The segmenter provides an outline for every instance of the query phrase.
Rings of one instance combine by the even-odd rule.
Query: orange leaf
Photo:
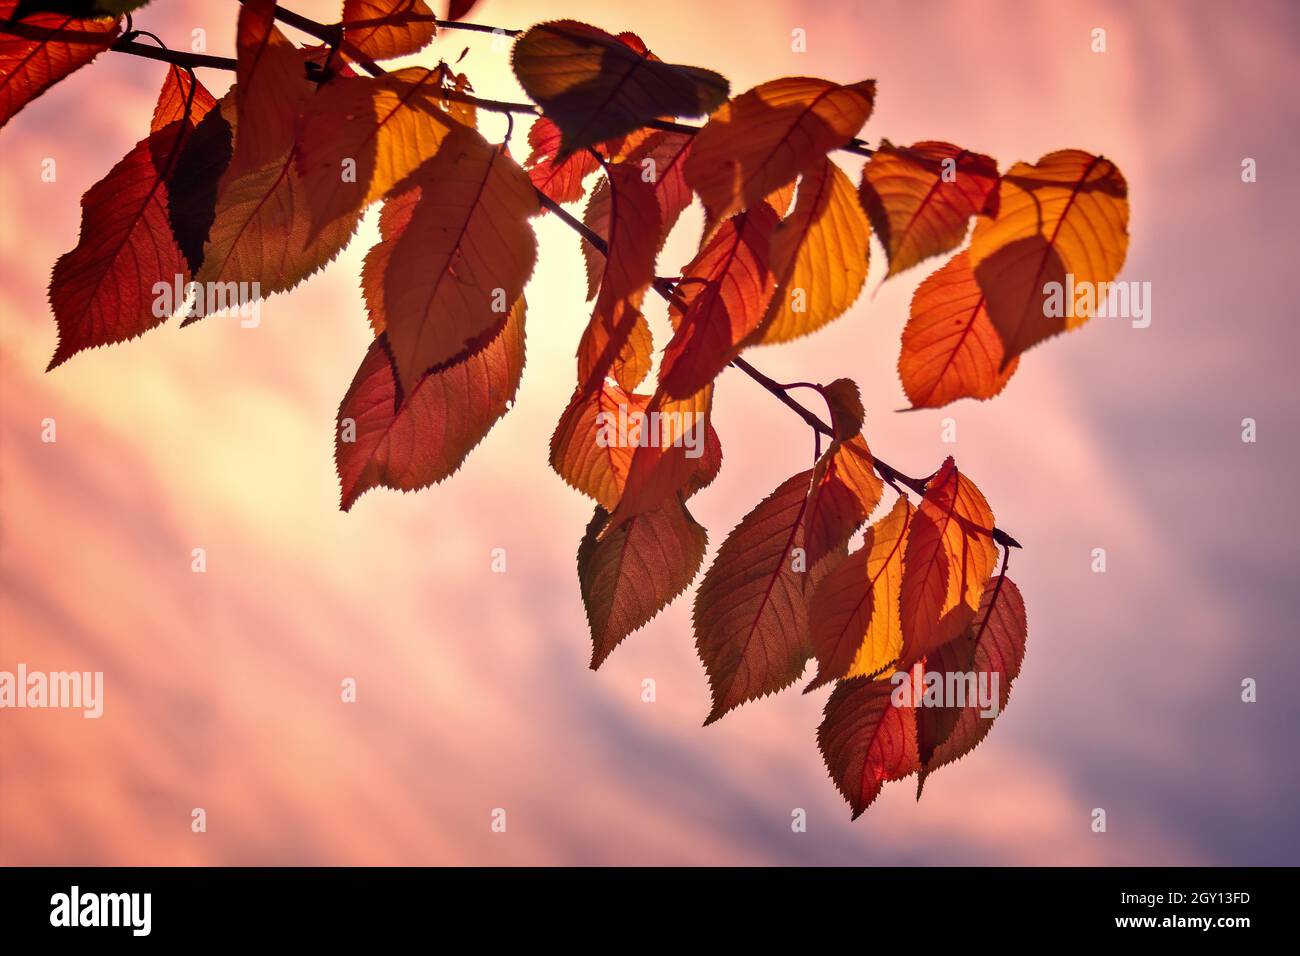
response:
[[[908,701],[905,706],[896,706],[893,700],[895,687],[891,682],[858,677],[839,682],[827,702],[817,736],[824,762],[833,781],[852,808],[852,818],[856,819],[878,796],[885,782],[904,778],[918,769],[916,734],[916,710]]]
[[[842,677],[873,677],[897,661],[903,644],[899,610],[905,545],[914,510],[904,495],[899,496],[891,512],[867,530],[862,548],[854,552],[819,584],[810,601],[810,631],[813,650],[819,663],[818,675],[808,690]]]
[[[307,103],[298,139],[297,167],[312,201],[312,230],[320,230],[339,220],[353,218],[370,203],[387,194],[435,154],[452,130],[477,124],[474,107],[444,97],[444,68],[413,67],[374,77],[340,76],[323,85]]]
[[[561,158],[578,149],[632,131],[661,116],[704,116],[725,99],[729,89],[726,79],[713,71],[665,63],[652,56],[631,37],[616,37],[587,24],[571,20],[562,20],[532,26],[515,44],[512,61],[515,74],[526,93],[562,131]]]
[[[695,404],[655,405],[653,396],[633,394],[610,382],[591,392],[576,391],[551,437],[551,465],[568,484],[596,500],[605,510],[616,513],[628,485],[634,459],[638,459],[635,496],[643,502],[635,511],[652,510],[678,490],[688,496],[708,484],[721,468],[721,446],[711,428],[705,425],[701,444],[699,422],[708,420]],[[620,522],[629,515],[629,508],[615,515]],[[693,415],[686,430],[685,411]]]
[[[985,300],[969,264],[968,252],[963,251],[920,284],[911,301],[911,315],[903,333],[898,369],[904,389],[913,408],[937,408],[964,397],[988,400],[1000,392],[1016,369],[1018,356],[1002,368],[1003,345],[985,309]]]
[[[651,396],[632,394],[612,383],[604,383],[600,388],[590,391],[576,391],[552,435],[550,462],[555,471],[571,486],[591,497],[607,511],[613,511],[621,498],[640,433],[643,416]]]
[[[49,292],[60,340],[48,368],[55,368],[78,351],[134,338],[164,322],[185,299],[184,289],[190,278],[189,267],[170,229],[168,180],[185,141],[216,101],[201,85],[192,84],[188,72],[170,66],[154,114],[152,133],[138,144],[83,196],[81,234],[76,248],[59,258],[53,270]],[[160,299],[158,286],[163,287],[165,297]]]
[[[874,471],[874,462],[865,440],[855,433],[851,439],[833,442],[814,469],[809,505],[805,519],[805,548],[809,567],[815,566],[828,554],[844,545],[874,510],[882,495],[883,483]]]
[[[527,219],[537,213],[537,201],[529,179],[503,148],[492,145],[473,129],[458,126],[448,135],[435,157],[421,167],[410,183],[421,191],[402,233],[392,243],[383,282],[383,311],[399,380],[405,386],[415,382],[423,372],[456,356],[500,321],[511,303],[518,299],[535,263],[536,241]]]
[[[994,517],[978,487],[958,471],[950,456],[929,483],[909,531],[905,553],[900,612],[903,630],[902,667],[907,667],[962,633],[973,619],[997,557],[997,548],[992,539]]]
[[[653,280],[663,213],[652,184],[643,181],[638,167],[616,162],[607,170],[610,193],[606,260],[592,317],[578,347],[578,379],[584,391],[595,389],[611,372],[625,389],[632,390],[646,377],[651,362],[649,329],[640,310],[646,288]]]
[[[372,59],[379,60],[404,56],[416,53],[427,45],[435,35],[434,14],[423,0],[344,0],[342,20],[346,43],[354,50]]]
[[[976,224],[970,247],[970,265],[985,296],[989,316],[1004,345],[1003,370],[1018,355],[1044,339],[1084,324],[1092,312],[1063,309],[1061,315],[1050,315],[1048,283],[1064,287],[1069,275],[1076,287],[1110,282],[1118,273],[1126,257],[1128,215],[1127,184],[1116,166],[1107,159],[1078,150],[1063,150],[1046,155],[1036,164],[1017,163],[1002,178],[996,218],[981,217]]]
[[[637,514],[660,507],[678,493],[688,496],[711,482],[721,468],[720,442],[710,422],[713,390],[711,384],[685,399],[669,399],[660,389],[650,400],[644,409],[649,425],[635,451],[612,522],[618,524]]]
[[[0,21],[6,25],[0,36],[0,129],[26,105],[56,83],[90,62],[113,43],[119,32],[119,22],[114,19],[80,19],[60,13],[37,13],[26,16],[16,23],[8,22],[18,6],[18,0],[0,0]]]
[[[560,129],[549,119],[543,116],[538,118],[529,129],[528,138],[531,151],[524,164],[534,185],[544,194],[559,204],[579,200],[584,193],[583,180],[601,167],[597,158],[585,149],[575,152],[563,159],[558,159],[562,135]]]
[[[707,544],[707,532],[691,516],[681,497],[675,497],[654,510],[645,512],[618,526],[613,526],[608,513],[598,505],[580,546],[577,558],[580,586],[593,641],[592,669],[596,669],[625,637],[648,622],[688,586],[701,565]]]
[[[660,387],[668,396],[687,397],[712,382],[734,356],[738,346],[760,323],[775,284],[768,267],[768,256],[778,217],[766,203],[762,203],[723,222],[684,271],[669,313],[676,331],[665,350],[660,369]]]
[[[971,217],[986,210],[998,181],[997,163],[991,158],[944,142],[924,141],[909,147],[896,147],[884,140],[864,168],[860,189],[861,200],[888,255],[888,279],[925,259],[954,249],[963,241]]]
[[[784,689],[798,678],[809,656],[805,589],[806,570],[799,570],[794,550],[802,544],[802,533],[812,475],[811,469],[789,478],[747,515],[727,537],[697,590],[694,606],[696,648],[709,677],[713,702],[706,726],[744,702]]]
[[[427,487],[452,475],[510,406],[517,390],[524,363],[525,302],[522,296],[514,304],[503,328],[477,351],[424,374],[407,396],[400,393],[385,335],[380,335],[371,345],[339,408],[335,455],[342,491],[341,506],[346,512],[363,492],[378,485],[405,491]]]
[[[241,5],[237,33],[238,62],[233,114],[234,144],[231,160],[221,177],[212,222],[195,280],[208,286],[238,282],[251,297],[287,290],[329,262],[346,244],[356,226],[357,216],[342,217],[317,235],[312,228],[311,193],[296,168],[295,130],[300,113],[317,89],[306,76],[307,55],[292,45],[272,24],[276,4],[260,0]]]
[[[413,213],[421,197],[422,191],[418,185],[391,193],[383,202],[379,218],[380,240],[368,250],[363,261],[361,276],[361,289],[367,304],[369,322],[376,335],[384,331],[387,325],[384,301],[384,291],[393,249],[408,227]]]
[[[995,714],[981,713],[985,709],[967,693],[965,706],[923,707],[918,714],[918,745],[921,764],[918,785],[918,799],[927,776],[938,768],[959,758],[974,749],[988,733],[993,722],[1007,704],[1012,683],[1019,673],[1026,649],[1027,625],[1025,606],[1018,588],[1009,578],[999,575],[988,582],[982,597],[979,611],[966,634],[940,648],[926,659],[925,670],[945,675],[950,673],[973,674],[987,682],[986,688],[993,690],[992,680],[996,677],[997,708]]]
[[[803,77],[793,77],[770,81],[741,94],[718,109],[696,137],[685,171],[687,180],[703,201],[709,224],[754,205],[818,164],[828,151],[851,140],[871,114],[874,97],[874,81],[865,81],[845,87],[825,80]]]
[[[776,228],[770,262],[778,284],[762,323],[745,344],[766,344],[791,340],[813,332],[843,314],[857,298],[867,277],[870,245],[870,226],[849,178],[830,159],[822,158],[800,182],[794,211]]]
[[[680,215],[691,202],[692,195],[683,175],[682,168],[691,143],[690,135],[665,131],[654,131],[612,164],[636,172],[643,182],[650,177],[647,187],[653,194],[660,209],[656,253],[661,249]],[[593,190],[584,214],[584,224],[603,239],[609,239],[610,195],[610,180],[602,179]],[[594,298],[599,289],[605,265],[605,256],[591,243],[584,238],[581,245],[587,265],[588,299]],[[624,170],[620,169],[617,178],[623,178]]]

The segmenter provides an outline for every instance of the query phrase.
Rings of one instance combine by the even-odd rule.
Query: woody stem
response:
[[[134,31],[118,39],[110,48],[114,51],[170,63],[180,66],[235,70],[238,62],[233,58],[173,50],[137,42]],[[324,24],[277,5],[275,9],[275,18],[345,52],[354,63],[373,76],[384,75],[386,70],[350,46],[343,37],[342,24]],[[833,437],[833,430],[815,413],[789,395],[787,388],[759,370],[738,355],[729,364],[743,372],[802,418],[817,434]],[[539,203],[576,231],[604,255],[609,255],[606,241],[549,197],[537,190]],[[448,91],[448,96],[491,112],[541,114],[535,105],[483,99],[466,94]],[[874,457],[875,469],[885,481],[906,487],[918,495],[925,494],[927,481],[904,474],[878,457]],[[517,36],[521,31],[500,29],[493,26],[445,21],[434,17],[433,22],[440,28]],[[693,135],[701,128],[662,119],[647,124],[653,128]],[[673,283],[666,279],[655,279],[653,286],[659,295],[671,302],[675,289]],[[860,155],[870,156],[873,151],[860,140],[854,139],[838,148]],[[1005,547],[1021,547],[1015,539],[994,527],[992,538]],[[2,24],[0,30],[24,36],[23,24]],[[417,14],[401,15],[401,22],[430,19]]]

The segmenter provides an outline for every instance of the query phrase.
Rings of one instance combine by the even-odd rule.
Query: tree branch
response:
[[[275,18],[333,47],[343,49],[356,64],[374,76],[384,75],[387,70],[349,46],[343,36],[342,24],[324,24],[277,5]],[[128,33],[110,46],[112,50],[182,66],[234,70],[237,61],[231,58],[172,50],[138,43]],[[729,363],[747,375],[801,417],[817,434],[833,437],[833,430],[815,413],[790,396],[786,388],[738,356]],[[590,243],[604,255],[608,256],[608,245],[605,240],[544,193],[536,189],[539,203]],[[468,94],[446,91],[448,97],[491,112],[541,115],[536,105],[483,99]],[[918,495],[924,495],[928,479],[909,477],[873,454],[875,469],[886,482],[906,487]],[[515,36],[522,32],[484,25],[434,19],[437,27]],[[663,119],[646,124],[656,129],[695,135],[701,128]],[[667,301],[673,302],[675,288],[671,280],[656,278],[653,284],[656,292]],[[874,151],[856,137],[838,149],[869,157]],[[1021,547],[1016,539],[995,527],[991,537],[1006,548]],[[385,22],[425,21],[430,18],[416,14],[405,14]],[[0,26],[7,33],[16,25],[7,23]]]

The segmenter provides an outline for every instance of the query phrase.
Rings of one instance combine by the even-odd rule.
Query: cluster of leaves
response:
[[[914,408],[998,394],[1026,349],[1083,319],[1048,319],[1041,303],[1044,282],[1112,280],[1127,250],[1126,183],[1111,161],[1071,148],[1000,172],[994,159],[941,141],[868,149],[855,138],[872,113],[876,86],[803,77],[778,78],[733,97],[722,75],[660,60],[638,38],[563,19],[529,28],[515,41],[512,65],[536,112],[523,165],[477,130],[478,111],[512,107],[475,98],[467,78],[444,64],[385,72],[374,61],[416,53],[444,26],[420,0],[344,0],[342,19],[320,47],[297,47],[278,30],[273,0],[245,0],[239,10],[234,87],[217,101],[182,64],[169,66],[148,135],[84,195],[80,242],[55,264],[49,294],[60,337],[51,368],[84,349],[133,338],[164,321],[152,307],[156,282],[258,283],[263,294],[289,290],[340,253],[369,205],[380,202],[380,241],[367,253],[360,278],[374,338],[339,408],[336,454],[344,510],[373,486],[414,490],[448,478],[511,405],[524,367],[525,288],[537,258],[531,219],[548,210],[581,229],[593,313],[577,347],[575,388],[551,440],[551,466],[596,506],[578,551],[578,577],[594,640],[593,667],[691,584],[704,560],[707,537],[687,503],[719,473],[723,453],[711,417],[716,376],[737,363],[787,397],[739,358],[748,348],[804,337],[847,312],[866,282],[873,232],[885,250],[888,278],[940,254],[951,257],[916,290],[897,367]],[[1019,589],[996,567],[1003,536],[982,493],[950,458],[928,479],[907,479],[872,456],[856,384],[843,379],[816,388],[829,408],[828,448],[748,513],[722,543],[694,598],[695,641],[713,693],[709,723],[741,704],[792,685],[815,657],[813,688],[834,683],[817,738],[832,778],[858,815],[889,780],[928,773],[974,748],[992,721],[970,706],[918,707],[891,694],[899,672],[998,674],[1002,706],[1024,655],[1027,621]],[[117,17],[76,17],[0,0],[0,124],[42,91],[126,38]],[[698,252],[674,280],[657,279],[656,261],[681,212],[698,197],[706,218]],[[650,289],[668,299],[672,333],[656,364],[643,300]],[[840,148],[869,157],[857,187],[830,155]],[[899,496],[852,553],[848,543],[878,509],[887,482]],[[624,443],[601,441],[602,413],[634,424]],[[703,453],[692,456],[681,429],[703,423]],[[581,224],[561,208],[587,197]],[[641,432],[654,417],[673,426]],[[707,117],[700,128],[676,119]]]

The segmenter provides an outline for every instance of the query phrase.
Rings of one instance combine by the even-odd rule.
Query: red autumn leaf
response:
[[[668,396],[679,397],[692,394],[711,382],[734,356],[740,343],[756,328],[763,316],[775,284],[768,267],[768,257],[778,217],[766,203],[762,203],[725,221],[709,239],[694,260],[684,268],[670,312],[676,332],[665,349],[660,371],[661,388]]]
[[[852,380],[841,378],[819,388],[831,414],[834,440],[815,465],[805,523],[805,550],[809,567],[815,567],[829,554],[840,549],[875,509],[883,493],[883,483],[874,470],[874,461],[866,442],[860,433],[865,414],[857,385]]]
[[[237,66],[233,116],[234,142],[231,160],[222,174],[201,263],[194,279],[208,287],[242,282],[246,293],[256,296],[287,290],[329,262],[346,244],[356,226],[357,216],[341,218],[319,233],[313,229],[311,195],[297,168],[296,128],[300,114],[315,93],[316,85],[306,77],[307,54],[293,46],[274,26],[275,4],[269,0],[251,0],[241,4],[237,32]]]
[[[500,322],[510,304],[518,299],[533,269],[537,244],[528,220],[538,209],[531,183],[502,147],[494,146],[468,127],[457,127],[445,138],[437,154],[408,181],[421,191],[403,231],[392,244],[384,276],[383,305],[388,336],[400,382],[407,387],[428,369],[451,359]]]
[[[902,666],[906,668],[962,633],[973,619],[997,557],[997,548],[992,538],[993,514],[979,489],[957,469],[950,456],[929,483],[910,528],[905,552],[900,611],[903,630]]]
[[[1018,366],[1018,356],[1003,368],[1003,345],[987,314],[984,296],[969,265],[969,254],[964,250],[920,284],[911,301],[911,315],[903,333],[898,369],[901,381],[913,408],[937,408],[964,397],[988,400],[1000,392]]]
[[[608,511],[615,512],[622,501],[635,458],[640,458],[646,475],[638,481],[648,485],[655,477],[653,465],[668,457],[664,470],[684,464],[688,473],[681,475],[674,474],[666,493],[635,510],[648,510],[659,505],[674,491],[688,495],[708,484],[721,468],[721,445],[710,427],[706,432],[700,455],[689,459],[684,453],[699,446],[695,435],[683,436],[681,447],[673,447],[684,419],[650,418],[653,396],[631,393],[612,383],[607,383],[591,392],[576,391],[552,435],[550,460],[553,468],[571,486],[593,498]],[[627,516],[626,510],[616,515],[620,521]],[[692,447],[685,446],[688,437]],[[682,454],[665,455],[669,451]]]
[[[607,511],[613,511],[621,498],[637,443],[640,439],[640,419],[649,403],[651,396],[631,394],[613,383],[606,383],[597,389],[576,391],[558,423],[550,444],[550,462],[554,470],[571,486],[592,498]]]
[[[119,33],[119,21],[110,18],[79,19],[67,14],[42,12],[25,16],[17,22],[8,22],[18,8],[18,0],[0,0],[0,22],[5,25],[0,35],[0,129],[26,105],[56,83],[90,62],[113,43]]]
[[[377,60],[399,57],[413,54],[424,48],[435,36],[434,13],[423,0],[344,0],[342,21],[346,45],[345,52],[355,51],[367,57]]]
[[[711,385],[684,399],[670,399],[658,390],[646,404],[644,410],[650,426],[633,454],[619,501],[611,520],[618,525],[633,516],[660,507],[679,493],[689,495],[710,483],[721,468],[721,445],[711,423],[712,389]]]
[[[538,118],[529,129],[528,138],[531,151],[524,165],[533,184],[544,194],[557,203],[569,203],[580,199],[584,192],[583,180],[601,167],[598,159],[587,150],[580,150],[560,159],[561,131],[551,120],[544,116]]]
[[[185,299],[184,288],[190,279],[189,267],[170,229],[168,179],[187,137],[215,103],[209,92],[178,67],[169,67],[157,104],[150,135],[139,143],[83,196],[81,235],[77,247],[56,261],[48,293],[60,335],[58,345],[48,367],[53,369],[81,350],[132,339],[164,322]],[[165,291],[165,298],[159,298],[159,283]]]
[[[516,41],[512,58],[513,70],[526,93],[562,131],[561,158],[578,149],[633,131],[661,116],[700,116],[708,114],[726,98],[729,87],[726,79],[713,71],[663,62],[631,44],[635,37],[616,37],[590,25],[571,20],[561,20],[533,26]]]
[[[967,633],[941,647],[926,660],[925,670],[941,674],[972,674],[985,681],[989,690],[993,689],[992,680],[996,678],[997,705],[995,714],[985,714],[977,699],[972,700],[967,686],[965,706],[923,707],[918,714],[918,745],[920,765],[918,798],[928,776],[938,768],[954,761],[974,749],[987,735],[993,722],[1008,704],[1011,685],[1019,673],[1026,649],[1027,621],[1023,599],[1017,586],[1003,574],[988,581],[978,613]]]
[[[597,669],[623,639],[649,621],[687,587],[701,566],[707,544],[707,532],[691,516],[680,496],[674,498],[652,511],[645,512],[615,527],[608,513],[598,505],[580,546],[577,559],[581,592],[591,631],[593,644],[592,669]]]
[[[907,701],[904,706],[894,706],[895,686],[891,681],[877,681],[863,676],[838,682],[827,703],[817,734],[819,748],[831,778],[852,809],[852,818],[856,819],[876,798],[886,782],[905,778],[918,769],[916,734],[916,709]]]
[[[991,158],[944,142],[924,141],[909,147],[896,147],[884,140],[864,168],[860,189],[861,200],[886,251],[889,262],[888,279],[927,258],[947,252],[961,244],[972,216],[986,211],[991,199],[995,199],[998,180],[997,163]]]
[[[713,701],[706,726],[741,704],[787,687],[799,677],[809,656],[805,594],[806,568],[800,569],[794,550],[802,544],[802,532],[812,474],[809,469],[785,481],[744,518],[727,537],[697,590],[694,608],[696,648],[708,674]]]
[[[333,223],[354,219],[368,204],[388,194],[437,153],[451,131],[477,125],[473,106],[448,98],[443,81],[449,76],[443,68],[412,67],[378,76],[340,76],[323,85],[306,104],[299,130],[295,160],[311,202],[311,221],[314,234]]]
[[[873,80],[845,86],[814,78],[792,77],[767,82],[740,95],[718,109],[698,134],[685,170],[687,180],[702,199],[709,224],[754,205],[817,165],[829,151],[854,137],[871,113],[874,99]]]
[[[1017,163],[1001,179],[996,218],[980,217],[971,238],[970,265],[985,296],[988,314],[1003,343],[1003,370],[1022,352],[1046,338],[1083,325],[1092,312],[1067,309],[1051,315],[1046,288],[1052,282],[1063,288],[1069,276],[1075,286],[1096,289],[1116,276],[1124,261],[1128,244],[1128,218],[1127,183],[1113,162],[1080,150],[1062,150],[1044,156],[1035,164]]]
[[[612,161],[614,166],[625,166],[637,173],[653,194],[660,209],[656,253],[661,250],[678,218],[691,202],[692,194],[685,181],[682,168],[691,143],[690,135],[666,131],[654,131]],[[603,239],[608,240],[611,203],[610,179],[601,179],[593,191],[584,214],[584,224]],[[605,255],[584,237],[582,247],[587,266],[588,299],[594,298],[599,289],[605,265]],[[621,170],[617,175],[621,179],[625,173]]]
[[[606,260],[593,313],[578,348],[578,380],[583,391],[595,389],[611,373],[626,390],[634,389],[648,374],[651,362],[649,329],[640,310],[646,289],[652,283],[663,213],[652,184],[642,180],[638,168],[617,162],[609,167],[610,195]]]
[[[364,491],[379,486],[405,491],[423,488],[451,476],[513,402],[524,364],[525,303],[522,297],[516,301],[502,329],[474,352],[424,374],[407,395],[400,390],[385,335],[381,334],[367,352],[339,409],[335,448],[336,464],[342,489],[341,506],[346,512]]]
[[[862,676],[875,677],[898,659],[903,644],[899,610],[905,545],[914,511],[905,495],[900,495],[891,512],[867,530],[862,547],[852,553],[819,584],[810,601],[810,631],[812,647],[819,664],[817,677],[806,689],[811,690],[835,679]]]
[[[879,502],[883,489],[882,481],[874,472],[873,459],[864,439],[856,434],[848,440],[834,442],[817,464],[814,473],[809,505],[805,521],[805,548],[809,567],[814,566],[824,557],[842,546],[872,513]]]

